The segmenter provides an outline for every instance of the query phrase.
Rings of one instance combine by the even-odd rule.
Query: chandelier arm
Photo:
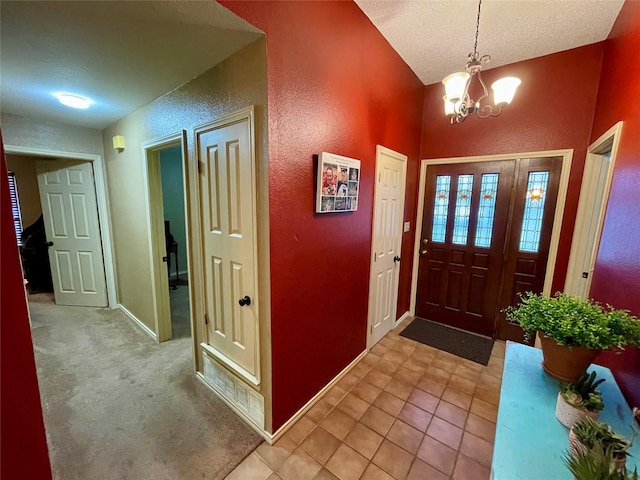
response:
[[[478,98],[477,103],[480,103],[483,99],[488,97],[488,90],[482,78],[482,76],[481,71],[478,71],[477,74],[478,79],[483,89],[483,94],[482,96]]]
[[[500,108],[500,113],[494,114],[494,108],[490,105],[484,105],[477,110],[476,113],[477,116],[482,119],[487,118],[491,116],[497,116],[501,113],[501,109]]]

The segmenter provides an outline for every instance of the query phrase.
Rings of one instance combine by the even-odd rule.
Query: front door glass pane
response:
[[[480,198],[476,231],[475,242],[475,247],[491,247],[491,242],[496,203],[497,189],[499,174],[494,173],[490,174],[483,174],[481,184]]]
[[[540,237],[542,226],[544,208],[549,177],[549,172],[530,172],[528,178],[527,191],[521,231],[519,250],[523,252],[537,252],[539,247]]]
[[[444,242],[446,235],[446,229],[448,213],[450,186],[451,180],[451,176],[437,176],[436,180],[436,184],[434,204],[434,211],[432,231],[432,242]]]
[[[453,236],[452,240],[453,244],[466,245],[468,234],[473,182],[473,175],[460,175],[458,178],[458,184],[454,222]]]

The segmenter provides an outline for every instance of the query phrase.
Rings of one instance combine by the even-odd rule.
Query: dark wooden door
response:
[[[425,318],[492,337],[494,331],[494,322],[499,292],[503,255],[515,161],[503,161],[432,166],[428,166],[418,277],[416,315]]]
[[[517,303],[517,293],[524,291],[541,292],[543,288],[561,167],[561,157],[537,158],[448,165],[428,166],[418,276],[416,311],[417,316],[496,338],[522,341],[522,329],[506,321],[502,310],[508,305]]]
[[[516,167],[516,182],[512,199],[512,210],[506,243],[500,300],[500,309],[497,313],[497,338],[523,342],[523,331],[520,326],[507,321],[502,309],[509,305],[516,305],[519,301],[518,293],[529,291],[539,293],[543,291],[559,184],[562,157],[548,157],[519,160]]]

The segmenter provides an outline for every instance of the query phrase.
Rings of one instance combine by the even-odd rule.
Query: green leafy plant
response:
[[[583,417],[572,428],[574,434],[579,441],[586,447],[591,450],[600,446],[606,451],[611,453],[612,458],[621,458],[626,457],[628,450],[631,446],[631,441],[621,435],[615,433],[609,425],[596,421],[589,417]]]
[[[586,373],[580,377],[574,382],[560,382],[560,393],[565,402],[575,407],[591,411],[601,411],[604,407],[601,392],[596,388],[606,379],[600,379],[596,380],[596,372],[592,371],[590,375]]]
[[[618,310],[609,305],[603,306],[595,301],[585,300],[558,292],[553,297],[527,292],[521,295],[520,305],[508,307],[505,311],[508,319],[521,325],[525,332],[527,341],[537,330],[556,340],[558,344],[570,347],[579,346],[599,350],[615,348],[622,349],[627,345],[640,346],[640,320],[625,310]]]
[[[606,449],[600,444],[596,444],[593,449],[587,450],[564,456],[563,461],[577,480],[639,480],[637,469],[632,473],[628,472],[625,467],[619,469],[612,468],[613,462],[613,453],[611,449]]]

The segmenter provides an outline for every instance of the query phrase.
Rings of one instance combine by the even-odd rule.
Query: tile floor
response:
[[[226,480],[395,480],[482,480],[489,479],[505,347],[504,342],[495,342],[488,366],[484,366],[397,335],[406,326],[407,321],[387,335],[274,445],[263,443],[228,476]]]

